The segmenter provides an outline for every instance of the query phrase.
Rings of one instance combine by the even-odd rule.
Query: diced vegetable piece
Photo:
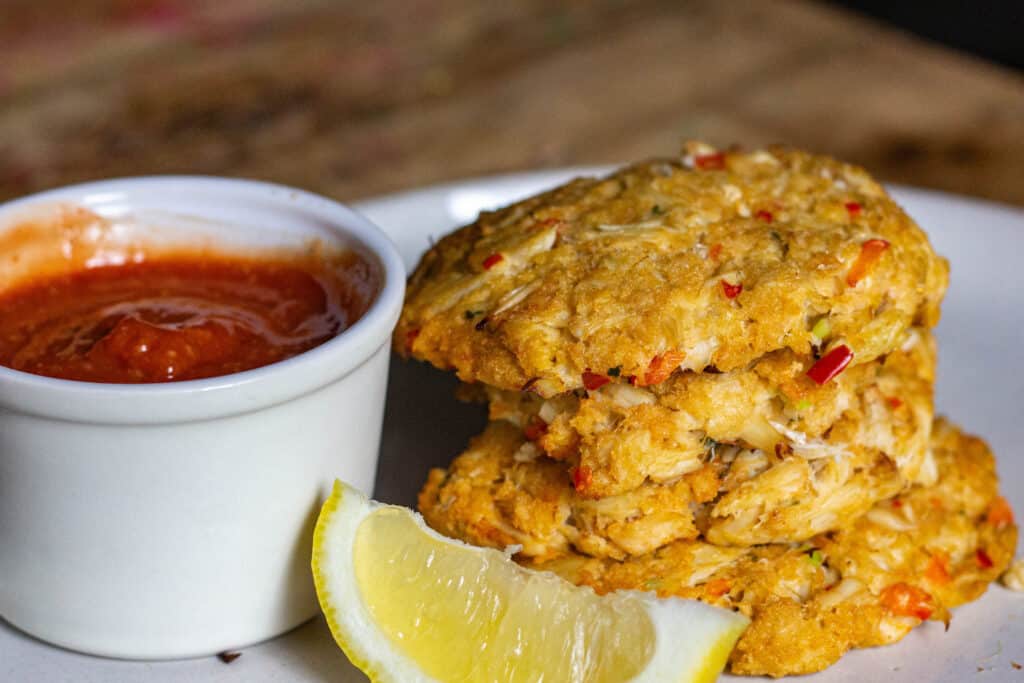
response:
[[[658,384],[664,381],[675,371],[685,358],[686,354],[680,351],[668,351],[653,358],[649,364],[648,369],[644,376],[643,386]]]
[[[979,567],[983,569],[987,569],[994,566],[994,562],[984,549],[979,548],[976,552],[976,561]]]
[[[734,299],[743,291],[743,283],[733,284],[723,279],[721,283],[724,295],[729,299]]]
[[[811,334],[820,341],[826,339],[832,331],[828,317],[822,317],[816,322],[811,331]]]
[[[870,271],[890,245],[888,241],[880,239],[870,239],[863,243],[861,250],[856,260],[847,275],[846,280],[847,284],[852,287],[856,285],[867,276]]]
[[[853,357],[852,351],[845,345],[840,345],[830,351],[816,362],[807,372],[807,376],[820,385],[824,384],[838,375],[848,366]]]
[[[935,608],[932,596],[921,588],[902,582],[898,582],[883,589],[880,598],[881,604],[891,613],[898,616],[907,616],[914,617],[923,621],[930,617]]]
[[[504,256],[500,253],[495,253],[490,255],[485,258],[482,264],[485,270],[489,270],[499,263],[504,260]]]
[[[1000,495],[993,502],[988,510],[986,518],[988,523],[999,529],[1014,523],[1014,514],[1007,500]]]
[[[535,415],[530,418],[523,430],[524,436],[530,441],[535,441],[539,439],[547,432],[548,424],[541,418]]]
[[[948,571],[949,559],[943,552],[938,552],[933,554],[924,573],[925,579],[934,585],[941,586],[947,584],[950,580],[949,569]]]
[[[598,389],[611,381],[609,377],[604,375],[586,370],[582,375],[583,386],[589,391],[592,391]]]
[[[719,170],[725,168],[725,152],[717,152],[715,153],[701,155],[694,157],[694,163],[697,168],[703,170]]]
[[[583,491],[589,487],[592,482],[592,470],[586,466],[572,467],[570,473],[575,491]]]

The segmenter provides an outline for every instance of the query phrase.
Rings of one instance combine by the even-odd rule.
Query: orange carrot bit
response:
[[[949,568],[949,557],[944,553],[940,552],[936,552],[932,557],[924,573],[925,579],[934,585],[939,586],[945,585],[950,581]]]
[[[714,579],[705,583],[705,592],[710,596],[716,598],[721,596],[729,592],[731,588],[730,582],[726,579]]]
[[[721,254],[723,247],[722,243],[714,243],[710,248],[708,253],[709,257],[713,260],[718,260]]]
[[[880,596],[881,605],[894,615],[914,617],[923,621],[929,618],[935,609],[934,601],[931,594],[918,587],[902,582],[898,582],[884,588]]]
[[[1003,497],[999,496],[993,502],[989,508],[986,517],[986,521],[997,528],[1002,528],[1014,523],[1014,514],[1007,500]]]
[[[591,485],[593,478],[592,470],[586,466],[579,466],[570,469],[570,473],[574,487],[577,492],[581,492],[585,490]]]
[[[870,271],[890,245],[888,241],[880,239],[870,239],[863,243],[861,250],[856,260],[847,275],[846,281],[849,286],[854,287],[869,274]]]
[[[644,376],[642,386],[646,386],[658,384],[664,381],[676,370],[686,357],[685,353],[681,351],[668,351],[664,353],[654,357],[650,362],[647,370]]]

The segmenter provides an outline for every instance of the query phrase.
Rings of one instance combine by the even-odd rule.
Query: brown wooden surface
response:
[[[1024,204],[1024,79],[1021,75],[921,41],[824,5],[794,1],[478,2],[447,0],[332,2],[324,0],[108,0],[3,0],[0,20],[0,199],[85,179],[149,173],[194,172],[272,179],[348,199],[460,177],[559,165],[619,161],[675,151],[683,138],[703,138],[720,144],[786,142],[862,163],[884,179]]]

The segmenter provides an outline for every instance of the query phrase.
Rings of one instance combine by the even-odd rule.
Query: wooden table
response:
[[[0,18],[0,199],[80,180],[136,174],[179,172],[250,176],[278,181],[349,199],[455,178],[520,169],[623,160],[674,152],[684,138],[703,138],[719,144],[783,142],[830,153],[863,164],[884,179],[1024,204],[1024,80],[1021,75],[929,44],[825,5],[804,2],[609,0],[590,2],[423,0],[332,2],[325,0],[102,0],[5,0]]]

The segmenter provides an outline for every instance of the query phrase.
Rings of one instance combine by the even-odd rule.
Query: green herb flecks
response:
[[[831,326],[827,316],[819,319],[815,324],[811,331],[811,333],[819,343],[827,339],[831,332]]]

